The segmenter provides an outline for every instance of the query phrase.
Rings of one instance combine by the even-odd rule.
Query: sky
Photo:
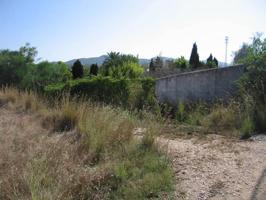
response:
[[[220,61],[225,61],[225,36],[229,36],[228,51],[228,62],[232,60],[233,51],[238,50],[243,42],[249,42],[251,37],[257,32],[266,33],[266,0],[45,0],[41,1],[33,0],[0,0],[0,49],[16,49],[28,42],[38,50],[38,59],[53,61],[65,61],[75,58],[94,57],[106,54],[107,52],[114,51],[130,54],[137,55],[141,58],[149,58],[159,55],[176,58],[182,56],[189,59],[193,43],[197,43],[200,59],[205,60],[211,53]]]

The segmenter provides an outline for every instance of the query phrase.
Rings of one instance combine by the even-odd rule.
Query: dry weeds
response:
[[[137,121],[125,111],[78,101],[73,101],[66,97],[50,107],[41,99],[32,92],[21,92],[15,89],[5,88],[0,91],[0,200],[22,200],[31,199],[35,200],[66,199],[122,199],[142,199],[148,197],[168,196],[167,192],[172,189],[172,177],[165,158],[159,155],[153,145],[153,134],[159,130],[157,126],[147,127],[147,133],[142,142],[134,139],[132,133],[135,127],[140,124],[148,126],[152,123],[148,120],[144,122]]]

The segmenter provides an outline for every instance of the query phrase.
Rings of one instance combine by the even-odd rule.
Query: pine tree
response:
[[[200,65],[199,56],[197,50],[197,46],[195,42],[193,45],[193,46],[190,58],[189,63],[192,69],[196,69],[200,67]]]
[[[90,68],[90,75],[92,75],[97,76],[98,72],[99,69],[97,64],[92,64]]]
[[[79,60],[76,60],[72,67],[72,71],[73,79],[82,78],[84,73],[83,66]]]

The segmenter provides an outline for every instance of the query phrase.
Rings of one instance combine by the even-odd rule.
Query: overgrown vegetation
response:
[[[156,107],[158,107],[156,99],[155,100],[154,89],[155,82],[152,78],[129,79],[116,79],[109,76],[104,77],[100,76],[94,76],[96,77],[80,79],[74,81],[70,81],[65,83],[55,84],[46,86],[45,91],[48,96],[57,98],[61,94],[68,92],[73,96],[78,96],[84,98],[88,98],[93,101],[98,102],[102,102],[111,105],[117,105],[122,106],[130,110],[139,109],[145,108],[154,111]]]
[[[101,68],[101,74],[105,76],[110,76],[114,78],[120,78],[118,79],[124,78],[128,78],[132,79],[140,77],[143,73],[143,69],[139,64],[138,58],[132,55],[128,55],[122,54],[115,52],[109,52],[107,58],[103,64]]]
[[[25,142],[24,146],[31,142],[32,147],[30,152],[20,149],[27,155],[20,159],[24,166],[19,168],[16,172],[10,172],[8,167],[4,167],[9,179],[0,174],[0,199],[119,199],[141,199],[169,197],[173,184],[172,175],[167,158],[158,152],[154,140],[155,136],[160,132],[160,123],[156,123],[153,116],[147,113],[147,117],[142,116],[142,120],[126,111],[108,106],[103,106],[71,98],[71,96],[66,96],[51,106],[42,100],[35,94],[31,92],[21,92],[15,89],[5,88],[0,91],[1,107],[19,110],[37,115],[36,121],[40,120],[40,124],[54,135],[44,134],[41,128],[35,128],[35,132],[30,133],[30,140],[23,136],[21,142]],[[61,140],[54,141],[56,137],[55,132],[60,132],[71,131],[69,136],[63,134]],[[134,135],[134,129],[138,127],[143,127],[143,132],[141,138]],[[20,156],[20,150],[8,152]],[[11,165],[14,169],[17,165],[7,161],[5,165]]]
[[[22,80],[20,87],[23,88],[31,89],[32,90],[43,91],[45,86],[46,86],[53,83],[61,82],[63,83],[71,79],[71,74],[66,65],[62,62],[58,62],[50,63],[46,61],[35,64],[31,64],[27,66],[26,71],[26,72],[23,77]]]
[[[232,99],[228,102],[215,102],[211,103],[197,102],[186,102],[188,103],[179,102],[175,107],[164,105],[164,115],[166,115],[178,122],[178,123],[186,126],[197,127],[201,127],[201,134],[207,134],[212,133],[224,135],[228,137],[246,138],[248,136],[253,133],[253,125],[250,120],[249,114],[246,109],[245,105],[238,101]]]
[[[266,132],[266,123],[265,125],[266,119],[266,38],[262,39],[260,34],[253,37],[252,43],[248,45],[244,44],[240,50],[236,52],[236,56],[235,63],[241,63],[247,65],[247,73],[238,81],[238,85],[240,90],[240,96],[242,100],[249,99],[250,104],[249,115],[254,124],[255,128],[258,132]]]

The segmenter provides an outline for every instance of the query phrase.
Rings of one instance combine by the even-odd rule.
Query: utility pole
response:
[[[229,37],[227,36],[225,36],[225,64],[224,64],[226,68],[227,64],[227,53],[228,43]]]

